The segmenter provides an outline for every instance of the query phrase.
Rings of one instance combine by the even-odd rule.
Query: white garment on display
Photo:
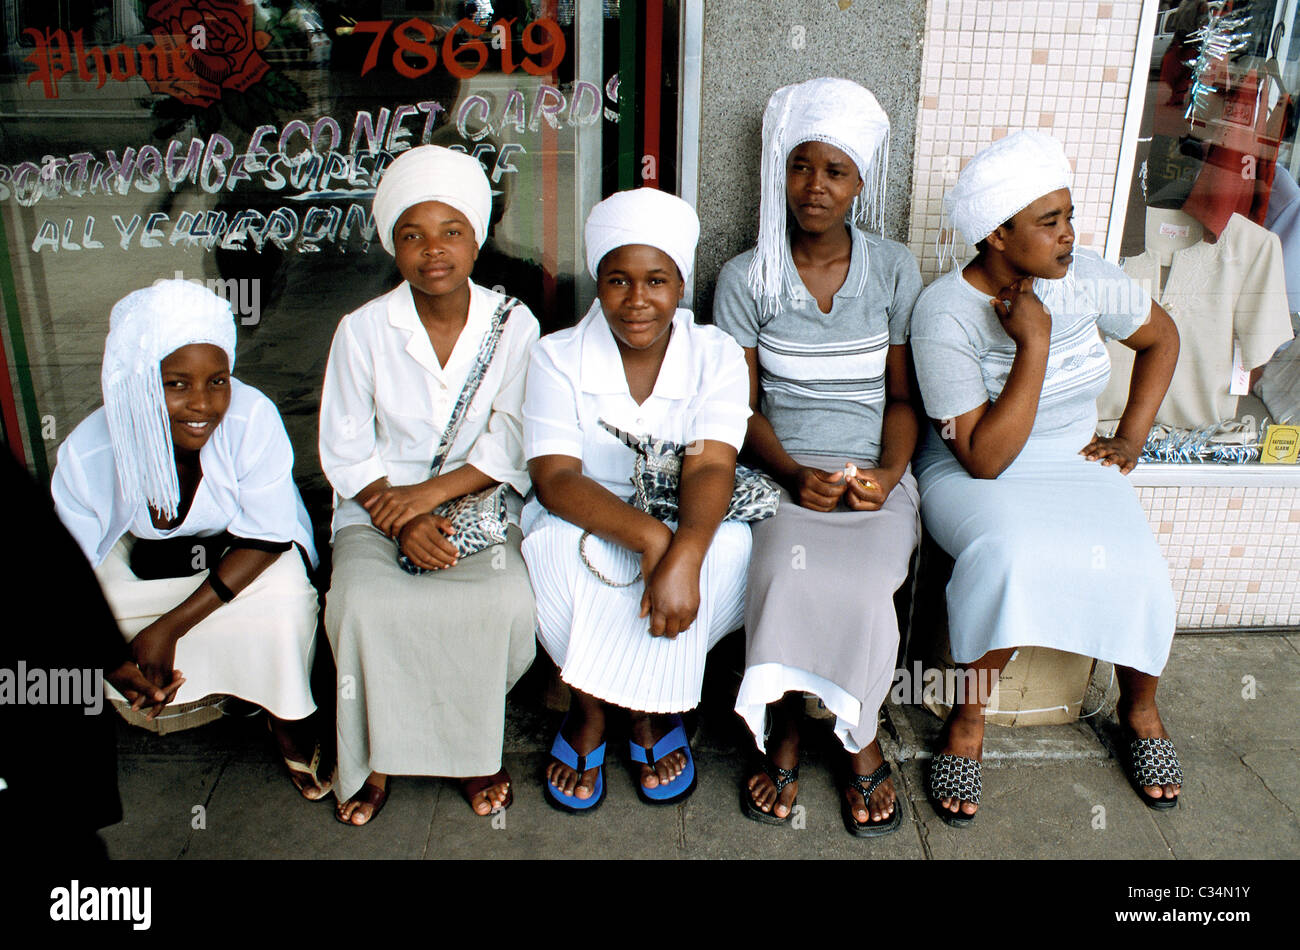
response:
[[[1234,340],[1239,344],[1243,365],[1248,370],[1266,364],[1280,345],[1293,338],[1280,242],[1275,235],[1235,213],[1214,245],[1201,241],[1181,249],[1164,248],[1171,258],[1167,276],[1161,281],[1160,253],[1151,249],[1122,263],[1126,274],[1143,283],[1178,326],[1181,342],[1178,366],[1155,421],[1177,428],[1198,428],[1236,417],[1239,398],[1229,392],[1234,360]],[[1109,384],[1098,401],[1099,419],[1117,421],[1125,407],[1134,358],[1132,351],[1115,342],[1107,342],[1113,367]]]

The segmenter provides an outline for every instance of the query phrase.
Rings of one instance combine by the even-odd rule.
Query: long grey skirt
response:
[[[799,507],[783,489],[776,516],[753,525],[753,554],[750,560],[745,614],[746,666],[735,709],[753,731],[759,749],[765,749],[765,707],[789,691],[815,693],[836,717],[834,732],[850,753],[859,751],[875,739],[878,712],[892,683],[900,634],[892,597],[907,577],[911,556],[919,541],[919,491],[909,468],[879,511],[857,512],[842,507],[826,514]],[[844,459],[798,455],[799,463],[831,471],[844,467]]]
[[[535,653],[534,603],[526,569],[519,550],[523,534],[511,526],[506,543],[464,558],[453,568],[419,576],[408,575],[396,564],[396,544],[368,524],[341,528],[333,542],[333,569],[324,623],[334,654],[338,674],[337,725],[340,776],[335,790],[342,800],[356,794],[370,773],[464,777],[494,774],[501,766],[505,694],[531,664]]]

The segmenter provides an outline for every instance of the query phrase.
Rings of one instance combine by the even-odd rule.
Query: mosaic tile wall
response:
[[[1138,487],[1138,494],[1171,572],[1177,607],[1177,627],[1183,629],[1247,626],[1300,626],[1300,488],[1278,487]]]
[[[979,149],[1019,128],[1038,128],[1062,139],[1074,168],[1077,242],[1100,250],[1105,239],[1116,175],[1142,0],[1046,0],[1006,3],[989,0],[931,0],[928,8],[914,163],[910,242],[927,282],[938,274],[936,240],[941,228],[942,195],[963,166]]]

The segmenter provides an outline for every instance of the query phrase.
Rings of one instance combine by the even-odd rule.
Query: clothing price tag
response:
[[[1300,426],[1290,425],[1272,424],[1268,428],[1261,450],[1261,462],[1266,463],[1295,464],[1300,457]]]
[[[1233,363],[1229,386],[1229,394],[1237,396],[1248,395],[1250,385],[1250,373],[1245,367],[1240,343],[1234,339],[1233,350]]]

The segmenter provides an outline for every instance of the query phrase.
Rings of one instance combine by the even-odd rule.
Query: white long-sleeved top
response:
[[[129,503],[122,494],[104,409],[100,408],[80,423],[59,448],[51,489],[58,515],[94,567],[100,565],[119,539],[128,532],[139,538],[160,539],[178,536],[210,536],[224,531],[241,538],[277,542],[296,542],[304,548],[314,566],[317,561],[310,521],[292,476],[293,450],[276,406],[260,391],[232,377],[230,406],[218,427],[199,453],[203,476],[183,523],[165,531],[154,527],[146,502]]]
[[[348,525],[371,523],[367,512],[352,499],[367,485],[384,476],[394,485],[413,485],[429,478],[432,458],[497,307],[505,297],[471,282],[468,319],[444,368],[416,312],[410,287],[406,282],[342,318],[334,335],[321,400],[319,445],[322,468],[334,489],[333,533]],[[522,495],[530,489],[522,448],[522,406],[530,349],[539,336],[539,325],[527,306],[520,304],[511,310],[490,366],[468,410],[441,471],[448,472],[468,464],[497,481],[509,483]]]

